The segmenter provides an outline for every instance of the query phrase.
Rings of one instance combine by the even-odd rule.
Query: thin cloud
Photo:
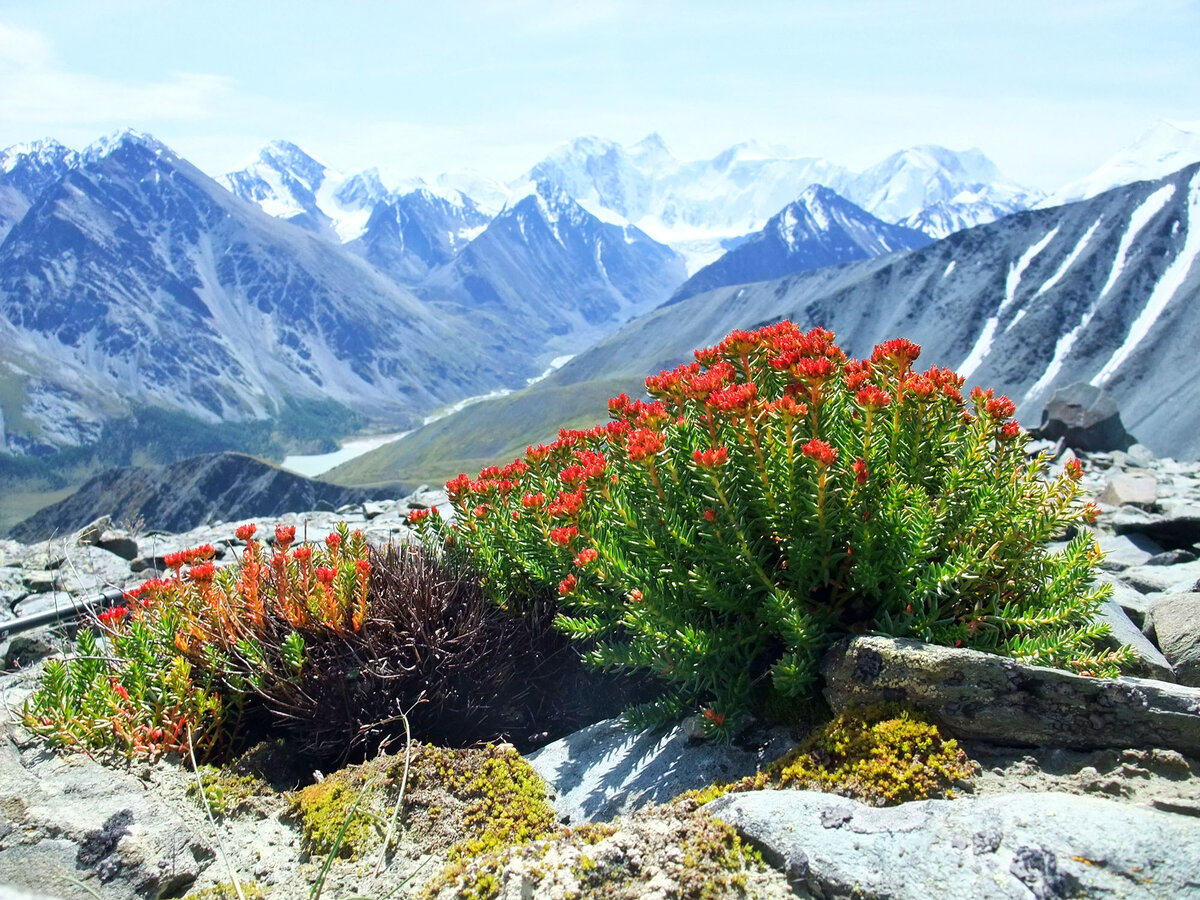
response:
[[[157,120],[194,121],[213,117],[232,90],[232,80],[216,74],[179,72],[157,82],[138,83],[111,79],[73,71],[58,60],[48,39],[39,32],[0,23],[0,118],[12,125],[58,126],[63,123],[104,126],[114,122],[124,123]]]

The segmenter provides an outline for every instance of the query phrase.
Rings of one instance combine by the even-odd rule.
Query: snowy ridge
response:
[[[1133,143],[1120,151],[1088,176],[1065,186],[1040,202],[1039,209],[1094,197],[1114,187],[1144,180],[1156,180],[1200,160],[1200,122],[1189,123],[1160,120]]]
[[[1188,276],[1200,253],[1200,170],[1196,171],[1189,186],[1186,212],[1187,218],[1186,240],[1172,262],[1159,279],[1145,305],[1131,326],[1124,342],[1092,380],[1093,384],[1102,386],[1109,382],[1146,337]]]

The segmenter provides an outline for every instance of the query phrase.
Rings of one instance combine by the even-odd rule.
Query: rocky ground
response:
[[[630,737],[604,722],[527,757],[548,783],[557,816],[573,825],[611,821],[602,832],[584,830],[507,857],[488,871],[503,897],[699,896],[698,871],[720,896],[799,897],[1200,897],[1200,464],[1157,459],[1136,445],[1128,452],[1086,454],[1084,484],[1101,504],[1098,538],[1107,555],[1101,567],[1115,594],[1103,612],[1117,643],[1133,646],[1141,678],[1102,683],[1076,676],[1031,676],[1012,662],[963,650],[925,659],[908,647],[854,644],[825,663],[832,689],[831,706],[877,695],[926,705],[961,735],[980,772],[954,799],[873,811],[845,798],[791,791],[792,799],[731,794],[699,813],[666,802],[683,790],[752,773],[797,740],[785,732],[752,734],[730,748],[696,742],[685,725],[668,732]],[[286,792],[268,792],[248,808],[213,821],[188,789],[195,776],[175,763],[116,767],[79,755],[51,754],[11,723],[0,742],[0,887],[0,895],[121,898],[183,896],[230,880],[229,870],[280,898],[309,896],[325,858],[307,849]],[[140,533],[102,520],[76,534],[31,545],[0,541],[0,623],[69,606],[105,588],[131,586],[161,570],[166,553],[209,542],[229,561],[236,556],[235,522],[174,534]],[[446,862],[445,854],[404,833],[388,868],[374,881],[374,858],[336,862],[326,877],[324,896],[408,896]],[[358,503],[330,512],[290,514],[279,519],[319,538],[340,521],[363,530],[374,545],[406,539],[408,511],[446,502],[444,492],[421,490],[401,500]],[[37,673],[37,660],[59,646],[43,628],[0,643],[5,669],[0,685],[9,714],[17,712]],[[918,676],[942,666],[977,688],[978,697],[964,697]],[[742,852],[720,820],[762,852],[765,864]],[[1064,723],[1048,734],[1031,721]]]

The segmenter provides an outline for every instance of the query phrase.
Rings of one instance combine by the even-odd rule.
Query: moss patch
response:
[[[232,882],[222,882],[198,892],[187,894],[188,900],[240,900],[237,890]],[[263,890],[256,882],[240,883],[242,895],[246,900],[262,900],[265,895]]]
[[[784,876],[764,865],[757,852],[742,842],[734,829],[697,811],[695,804],[684,802],[640,811],[632,817],[604,825],[590,825],[564,830],[554,837],[460,860],[427,885],[422,900],[449,900],[453,898],[491,900],[502,895],[530,898],[605,898],[609,900],[637,900],[648,895],[711,899],[740,897],[792,897]]]
[[[542,836],[557,827],[554,812],[546,800],[546,786],[522,757],[506,745],[456,751],[419,744],[414,747],[399,823],[410,841],[429,853],[440,853],[454,859],[485,853]],[[292,814],[299,820],[308,852],[324,855],[336,850],[341,857],[359,858],[380,846],[404,778],[405,756],[400,754],[344,769],[298,792],[292,804]],[[338,836],[347,821],[345,832],[339,845]]]
[[[953,785],[975,775],[978,770],[954,740],[943,737],[936,724],[923,714],[892,704],[883,704],[844,712],[809,735],[801,745],[763,771],[734,783],[718,784],[682,796],[702,804],[730,792],[789,787],[837,793],[870,805],[883,806],[936,797],[952,796]]]
[[[208,765],[201,765],[197,771],[203,788],[204,802],[216,817],[229,816],[260,809],[256,801],[265,796],[274,794],[271,788],[262,778],[254,774],[240,774]],[[187,786],[187,794],[199,802],[200,788],[194,781]]]

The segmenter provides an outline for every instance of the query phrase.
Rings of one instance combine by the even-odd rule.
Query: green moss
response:
[[[490,746],[457,751],[420,744],[413,748],[411,769],[408,773],[401,823],[410,839],[419,843],[425,852],[445,851],[452,862],[540,837],[557,827],[553,808],[547,803],[545,784],[513,748]],[[405,756],[398,754],[341,770],[298,792],[292,803],[292,813],[299,821],[307,849],[317,855],[335,851],[346,858],[359,858],[380,845],[405,775]],[[346,830],[339,846],[338,836],[347,820]]]
[[[730,792],[789,787],[838,793],[871,805],[883,806],[942,796],[952,796],[952,785],[976,774],[976,767],[953,739],[944,738],[935,723],[923,714],[892,704],[883,704],[844,712],[809,735],[801,745],[763,771],[734,783],[718,784],[682,795],[700,805]]]
[[[367,765],[345,769],[301,790],[293,801],[292,812],[298,815],[307,850],[311,853],[325,855],[335,852],[343,858],[359,858],[372,842],[375,832],[372,802],[379,791],[372,783],[373,764]]]
[[[203,790],[204,801],[215,816],[228,816],[247,811],[253,807],[252,801],[256,798],[271,793],[271,787],[262,779],[254,774],[238,774],[207,765],[201,765],[198,770]],[[199,799],[200,789],[194,781],[187,788],[188,795]]]
[[[239,900],[237,889],[232,882],[222,882],[213,886],[195,893],[190,893],[186,896],[191,900]],[[256,882],[240,883],[242,897],[246,900],[262,900],[265,895],[263,890]]]
[[[574,829],[563,829],[553,837],[464,860],[427,887],[424,897],[494,900],[502,891],[513,892],[516,878],[525,897],[531,887],[540,886],[550,896],[637,900],[656,888],[661,895],[711,900],[748,895],[751,880],[771,877],[759,854],[745,844],[731,827],[695,810],[693,803],[646,809],[632,818],[605,825],[587,825]]]

